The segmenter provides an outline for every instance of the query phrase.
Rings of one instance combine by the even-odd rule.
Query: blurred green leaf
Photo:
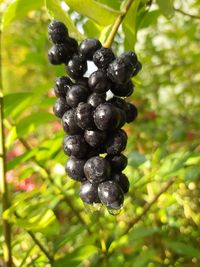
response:
[[[129,158],[128,162],[130,166],[137,167],[144,163],[146,161],[146,157],[138,152],[136,151],[131,152],[128,156],[128,160]]]
[[[58,0],[45,0],[46,7],[48,12],[50,13],[52,18],[61,20],[62,21],[65,23],[69,31],[70,35],[76,38],[80,39],[84,38],[83,37],[79,31],[78,31],[70,17],[67,12],[61,6],[61,2]]]
[[[94,254],[98,252],[99,249],[97,247],[90,245],[86,246],[82,246],[76,249],[71,253],[70,253],[66,256],[65,257],[54,262],[52,266],[55,267],[61,267],[65,266],[72,267],[76,267],[83,261],[87,259]]]
[[[157,3],[160,9],[161,13],[168,18],[172,17],[174,13],[173,4],[173,0],[164,0],[166,1],[160,0],[156,0]]]
[[[3,16],[3,27],[5,27],[9,25],[12,22],[16,20],[18,20],[25,16],[26,16],[29,11],[37,9],[42,7],[44,2],[43,0],[36,0],[32,1],[22,0],[14,0],[8,7],[5,12]]]
[[[136,227],[138,228],[133,228],[129,233],[129,234],[128,238],[130,242],[133,242],[138,239],[142,239],[149,236],[154,235],[152,234],[157,233],[161,230],[159,228],[153,227]]]
[[[108,24],[114,23],[115,18],[116,18],[119,13],[117,11],[102,4],[93,0],[85,0],[84,3],[78,0],[65,0],[65,1],[70,8],[84,16],[88,17],[92,19],[97,23],[100,25],[105,26],[110,25]]]
[[[152,10],[154,11],[149,11],[151,12],[146,13],[139,26],[140,29],[147,28],[147,27],[151,27],[155,24],[156,24],[158,18],[160,14],[160,11],[158,10]]]
[[[24,162],[25,162],[34,157],[37,150],[37,148],[29,150],[28,150],[21,155],[16,157],[12,160],[7,162],[6,166],[6,170],[8,171],[13,169],[17,167]]]
[[[198,259],[199,260],[200,260],[200,256],[199,249],[198,249],[194,247],[189,244],[187,244],[177,241],[178,242],[172,241],[165,241],[165,243],[166,247],[167,247],[173,251],[179,254],[188,256],[188,257],[192,258],[194,257]]]

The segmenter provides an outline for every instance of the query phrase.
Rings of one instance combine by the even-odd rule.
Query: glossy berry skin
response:
[[[70,136],[65,136],[63,140],[63,147],[65,154],[67,154],[69,156],[74,156],[79,159],[84,158],[89,148],[88,144],[85,141],[82,135],[74,135]]]
[[[68,37],[68,31],[64,23],[60,21],[56,20],[54,20],[49,24],[48,29],[48,34],[51,41],[55,44],[59,44],[64,42]]]
[[[77,81],[75,83],[79,85],[83,85],[84,87],[88,87],[88,78],[86,77],[81,77],[75,80]]]
[[[134,68],[128,59],[120,57],[116,59],[109,65],[107,72],[110,79],[114,82],[118,84],[123,84],[127,83],[130,79],[132,75],[133,70]]]
[[[122,190],[118,184],[116,182],[112,181],[106,181],[98,185],[98,194],[101,201],[107,208],[113,210],[111,209],[117,210],[121,208],[123,204],[124,200],[124,195]]]
[[[64,114],[61,121],[63,128],[65,132],[71,135],[78,134],[82,134],[83,130],[76,124],[74,117],[74,109],[71,109],[64,113]]]
[[[79,48],[79,53],[81,57],[87,60],[92,60],[93,56],[93,55],[96,51],[97,50],[101,48],[102,46],[99,40],[97,39],[92,38],[88,38],[84,40],[80,43]]]
[[[115,182],[120,186],[124,193],[124,194],[127,193],[128,193],[130,184],[128,179],[126,175],[122,173],[112,173],[111,176],[111,180]]]
[[[83,202],[88,204],[99,203],[101,202],[98,195],[98,184],[91,184],[90,182],[86,181],[81,184],[79,195]]]
[[[123,110],[119,108],[117,108],[120,114],[120,122],[118,126],[118,129],[122,128],[125,124],[126,122],[126,112]]]
[[[61,97],[59,97],[55,102],[54,106],[53,107],[53,111],[56,116],[60,118],[62,118],[62,117],[66,111],[70,109],[70,108],[67,104],[65,98]]]
[[[125,84],[114,84],[111,89],[112,93],[116,96],[125,97],[131,96],[134,90],[134,87],[132,82],[130,81],[129,81]]]
[[[75,120],[77,124],[80,128],[90,130],[90,129],[94,129],[95,127],[93,116],[93,113],[94,109],[90,104],[81,102],[82,103],[79,103],[75,111]]]
[[[68,46],[69,47],[70,47],[73,52],[74,55],[76,53],[77,55],[78,49],[78,42],[73,38],[68,37],[66,41],[66,42]]]
[[[76,85],[72,85],[68,91],[66,96],[66,100],[69,106],[74,107],[76,107],[79,103],[80,102],[85,102],[87,100],[89,92],[89,90],[88,88],[84,86],[79,84],[74,84]]]
[[[56,95],[56,96],[61,97],[66,97],[66,94],[69,89],[69,85],[70,86],[72,85],[72,81],[67,77],[66,76],[62,76],[55,79],[55,84],[54,91]]]
[[[94,107],[95,108],[99,105],[105,102],[106,96],[106,94],[100,94],[92,93],[87,100],[87,103]]]
[[[106,160],[108,160],[110,164],[112,172],[120,172],[126,168],[128,161],[127,157],[125,155],[121,154],[116,154],[118,155],[108,155],[106,156]]]
[[[88,84],[92,91],[92,92],[100,94],[104,93],[110,89],[111,83],[105,71],[104,71],[100,69],[91,74],[88,80]]]
[[[48,56],[50,63],[54,65],[58,65],[66,62],[70,59],[70,55],[68,50],[66,46],[64,45],[66,44],[56,44],[51,48],[50,48],[48,52]]]
[[[93,57],[93,61],[95,65],[99,68],[104,69],[106,69],[111,62],[115,59],[115,55],[114,54],[110,48],[105,48],[103,47],[101,48],[94,53]]]
[[[86,161],[83,159],[78,159],[74,157],[71,156],[66,163],[65,169],[68,176],[73,179],[80,182],[86,181],[86,180],[83,169]]]
[[[98,129],[103,131],[108,130],[110,131],[117,128],[120,122],[120,114],[116,107],[113,105],[109,103],[105,103],[99,105],[94,112],[94,121]]]
[[[106,151],[108,154],[115,155],[120,153],[126,148],[127,140],[127,135],[125,131],[121,129],[120,129],[112,132],[108,138],[105,147],[106,145]]]
[[[119,97],[115,97],[115,96],[108,101],[108,102],[125,111],[126,111],[126,107],[127,109],[126,105],[126,101],[123,99]]]
[[[126,105],[126,122],[129,123],[135,120],[138,114],[138,112],[136,106],[131,103],[127,102]]]
[[[96,148],[102,145],[104,142],[106,138],[106,133],[98,130],[86,130],[84,134],[85,141],[92,147]]]
[[[88,159],[84,166],[84,172],[87,179],[92,183],[100,183],[106,180],[110,177],[111,169],[110,170],[110,165],[107,160],[102,157],[98,156],[94,157],[90,157],[92,158]]]
[[[128,51],[123,53],[119,56],[122,58],[125,58],[129,60],[131,64],[135,67],[138,61],[137,56],[133,51]]]
[[[69,61],[67,67],[67,71],[69,76],[74,79],[78,79],[78,78],[82,77],[87,70],[87,62],[81,58],[77,55],[74,55],[72,59],[70,60]]]
[[[140,61],[138,61],[132,73],[132,76],[136,76],[141,69],[142,69],[142,65]]]

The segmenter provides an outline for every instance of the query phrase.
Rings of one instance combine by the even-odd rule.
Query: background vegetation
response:
[[[57,18],[64,21],[69,29],[70,35],[80,40],[86,37],[95,37],[104,42],[125,1],[119,0],[112,1],[106,0],[48,0],[44,1],[40,0],[0,0],[0,14],[2,18],[1,37],[1,66],[2,86],[4,94],[4,105],[3,114],[4,136],[1,141],[5,142],[6,152],[6,185],[8,186],[10,205],[7,201],[7,195],[3,189],[5,183],[2,165],[1,174],[4,233],[1,225],[1,235],[0,266],[3,266],[3,246],[5,258],[5,244],[9,245],[9,233],[11,232],[12,261],[14,266],[48,266],[61,267],[89,266],[161,267],[165,266],[200,267],[200,210],[199,206],[200,194],[200,148],[199,144],[200,104],[199,92],[200,84],[199,62],[200,32],[200,0],[169,0],[163,1],[135,0],[125,18],[112,46],[117,55],[126,50],[135,50],[143,64],[143,70],[134,82],[137,88],[130,100],[138,107],[139,113],[138,119],[131,125],[124,127],[129,136],[128,147],[125,152],[129,159],[129,164],[125,172],[129,177],[131,188],[126,198],[123,211],[116,217],[103,210],[91,212],[90,208],[84,206],[78,196],[78,185],[65,176],[64,167],[66,159],[61,147],[63,132],[59,122],[52,113],[52,106],[55,100],[52,89],[54,82],[54,78],[65,73],[63,66],[54,67],[49,64],[47,58],[47,51],[50,45],[47,35],[47,26],[51,18]]]

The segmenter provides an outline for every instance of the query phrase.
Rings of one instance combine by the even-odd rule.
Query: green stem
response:
[[[129,10],[134,1],[135,0],[127,0],[122,9],[122,10],[116,19],[112,27],[112,29],[105,42],[103,46],[107,48],[111,47],[113,41],[118,31],[119,27],[120,26],[122,22]]]
[[[2,206],[3,212],[7,210],[10,206],[8,192],[8,188],[6,180],[5,166],[6,156],[5,146],[4,131],[4,127],[3,123],[4,117],[4,103],[3,92],[2,71],[2,32],[0,28],[0,156],[0,182],[2,197]],[[3,218],[3,228],[4,242],[3,247],[4,255],[5,267],[11,267],[12,265],[11,243],[11,226],[8,221],[8,220]]]

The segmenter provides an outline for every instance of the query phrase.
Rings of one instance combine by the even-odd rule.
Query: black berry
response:
[[[93,56],[93,60],[95,64],[98,68],[106,69],[111,62],[115,59],[115,55],[114,54],[110,48],[105,48],[103,47],[101,48],[95,52]]]
[[[56,116],[60,118],[62,118],[62,117],[66,111],[70,109],[70,108],[67,104],[65,98],[61,97],[59,97],[55,102],[54,106],[53,107],[53,111]]]
[[[91,89],[94,93],[98,93],[100,94],[104,93],[110,89],[111,83],[105,71],[104,71],[100,69],[91,74],[88,80],[88,84]]]
[[[126,105],[126,122],[129,123],[135,120],[137,116],[138,112],[136,106],[131,103],[127,102]]]
[[[74,55],[72,59],[70,60],[69,61],[67,67],[67,71],[70,77],[73,77],[71,78],[76,79],[82,77],[87,70],[87,62],[81,58],[77,55]]]
[[[133,51],[127,51],[129,52],[125,52],[120,55],[121,58],[125,58],[130,61],[131,64],[135,67],[138,61],[137,56]]]
[[[80,189],[79,195],[83,202],[88,204],[99,203],[101,202],[98,195],[98,184],[91,184],[91,183],[87,181],[83,183],[82,182]]]
[[[66,97],[66,94],[69,88],[72,84],[72,82],[69,78],[65,76],[62,76],[55,79],[55,84],[54,91],[56,95],[57,96],[62,97]]]
[[[62,123],[63,128],[65,132],[72,135],[75,134],[80,134],[84,131],[76,124],[74,117],[74,109],[71,109],[66,112],[65,113],[63,116],[61,121]]]
[[[51,48],[50,48],[48,52],[48,56],[50,63],[54,65],[58,65],[64,63],[66,63],[70,58],[70,54],[68,50],[66,45],[64,44],[56,44]]]
[[[95,127],[93,116],[93,113],[94,109],[90,104],[81,102],[82,103],[79,103],[75,111],[75,120],[77,124],[80,128],[90,130],[90,129],[94,129]]]
[[[127,193],[129,190],[129,181],[126,175],[122,173],[112,173],[111,176],[111,180],[115,182],[120,186],[124,193]]]
[[[112,172],[120,172],[126,168],[128,161],[127,157],[122,154],[118,154],[116,155],[107,155],[106,158],[109,162],[111,167]]]
[[[87,101],[87,103],[88,103],[95,108],[99,105],[105,102],[106,96],[106,94],[98,94],[94,93],[90,95]]]
[[[74,107],[76,107],[79,103],[80,102],[85,102],[87,100],[89,92],[89,90],[88,88],[84,86],[79,84],[74,84],[76,85],[72,85],[68,91],[66,96],[66,100],[69,106]]]
[[[75,156],[77,158],[83,158],[86,154],[88,150],[89,146],[88,145],[85,141],[82,135],[73,135],[71,136],[65,136],[63,140],[63,148],[65,153],[69,156]]]
[[[88,38],[84,40],[80,43],[79,49],[79,53],[81,57],[87,60],[92,60],[93,56],[93,54],[94,54],[96,50],[100,49],[102,45],[101,44],[99,40],[92,38]]]
[[[130,96],[131,95],[132,95],[134,88],[133,83],[130,81],[129,81],[125,84],[114,84],[111,89],[111,90],[115,96],[126,97]]]
[[[125,131],[121,129],[120,130],[116,130],[111,133],[107,140],[106,145],[106,152],[113,155],[121,153],[126,147],[127,141],[127,135]]]
[[[64,23],[60,21],[56,20],[54,20],[49,24],[48,29],[48,34],[51,41],[55,44],[63,43],[68,37],[68,31]]]
[[[140,61],[138,61],[132,73],[132,76],[136,76],[141,69],[142,69],[142,65]]]
[[[78,159],[74,157],[71,156],[66,163],[65,169],[68,176],[73,179],[81,182],[86,181],[86,180],[83,169],[86,161],[82,159]]]
[[[87,143],[92,147],[98,147],[103,144],[106,138],[106,133],[98,130],[86,130],[84,134],[84,137]]]

